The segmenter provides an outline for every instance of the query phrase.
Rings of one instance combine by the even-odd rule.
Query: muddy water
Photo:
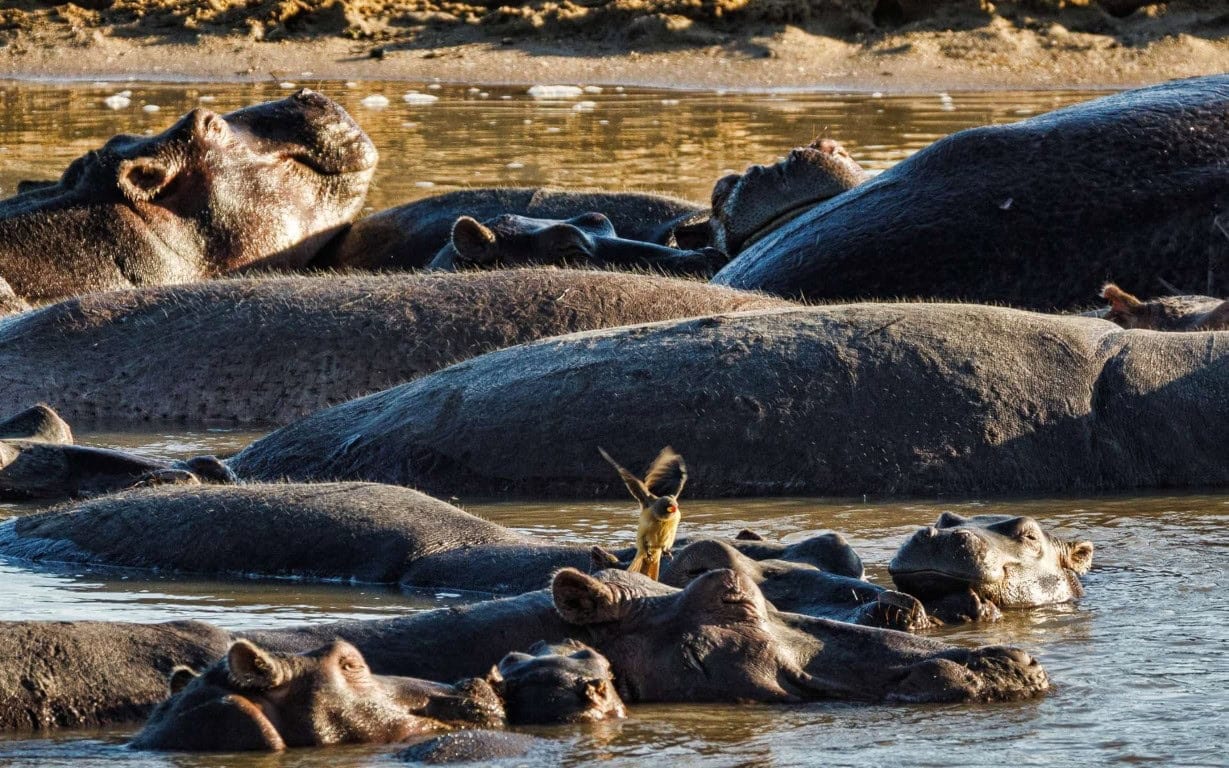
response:
[[[556,746],[526,761],[532,765],[639,765],[649,762],[710,766],[779,765],[1101,765],[1105,764],[1224,765],[1229,724],[1229,601],[1222,586],[1229,569],[1229,496],[1058,499],[989,504],[966,500],[912,503],[783,499],[687,503],[686,533],[731,535],[744,526],[790,540],[824,529],[841,530],[860,551],[874,580],[886,580],[883,566],[904,536],[946,508],[968,514],[983,510],[1033,514],[1063,534],[1090,538],[1098,550],[1082,602],[1011,614],[994,626],[942,630],[938,635],[956,644],[1012,643],[1038,655],[1051,673],[1055,691],[1039,701],[987,706],[884,707],[825,703],[793,707],[646,706],[633,708],[629,721],[608,726],[544,729]],[[375,209],[449,189],[494,184],[546,184],[658,190],[703,200],[720,172],[770,158],[818,133],[839,137],[868,168],[882,169],[946,133],[974,124],[1010,121],[1084,98],[1087,94],[1016,93],[889,96],[698,94],[605,91],[562,101],[534,101],[521,90],[416,87],[439,101],[414,105],[403,100],[405,85],[307,83],[344,102],[379,145],[383,156],[370,201]],[[204,581],[143,572],[72,568],[32,570],[0,559],[0,619],[210,620],[232,628],[273,627],[327,619],[399,615],[475,598],[458,592],[407,593],[368,586],[256,580]],[[8,195],[19,179],[54,177],[67,161],[118,131],[159,131],[181,112],[198,105],[225,110],[287,93],[280,85],[171,87],[114,83],[66,87],[0,87],[0,191]],[[0,735],[0,765],[280,766],[394,764],[391,748],[344,748],[272,755],[139,756],[121,747],[131,728],[40,737]],[[507,525],[553,539],[617,545],[633,538],[627,503],[469,504],[471,510]],[[169,434],[84,433],[82,441],[176,456],[235,451],[254,435],[220,430]],[[128,89],[129,106],[111,110],[102,100]],[[29,513],[35,506],[0,505],[0,516]],[[390,99],[385,108],[362,106],[375,93]]]

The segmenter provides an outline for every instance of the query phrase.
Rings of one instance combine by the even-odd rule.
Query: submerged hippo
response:
[[[16,410],[34,402],[48,402],[73,424],[101,422],[284,423],[358,396],[402,383],[482,352],[580,330],[789,304],[777,299],[680,280],[615,273],[534,269],[489,273],[226,280],[195,285],[149,288],[82,297],[0,322],[0,412]],[[190,339],[192,343],[169,343],[171,339]]]
[[[595,451],[600,444],[616,456],[650,455],[668,441],[689,460],[688,492],[696,497],[750,495],[975,494],[1229,485],[1229,445],[1217,436],[1229,426],[1229,350],[1203,334],[1139,334],[1100,319],[1044,315],[997,307],[933,304],[867,304],[748,312],[582,333],[490,353],[413,382],[321,412],[260,439],[228,461],[238,476],[252,480],[360,479],[412,486],[440,496],[517,495],[540,497],[619,496],[622,490]]]
[[[1101,295],[1110,303],[1103,317],[1125,328],[1161,331],[1213,331],[1229,329],[1229,303],[1224,300],[1207,296],[1186,295],[1172,296],[1143,301],[1121,289],[1116,284],[1110,283],[1103,287]]]
[[[21,299],[37,303],[94,291],[144,285],[184,282],[226,274],[250,267],[302,268],[360,211],[378,157],[374,145],[339,105],[305,88],[287,99],[251,106],[222,116],[199,107],[157,136],[120,135],[71,163],[56,184],[25,185],[26,191],[0,202],[0,276]]]
[[[1203,285],[1211,277],[1211,288],[1229,292],[1229,240],[1223,232],[1229,217],[1229,135],[1223,120],[1229,105],[1229,74],[1172,82],[1101,98],[1016,123],[964,130],[937,142],[880,175],[775,227],[748,246],[713,279],[718,284],[813,300],[864,298],[927,297],[1008,303],[1037,309],[1070,308],[1083,303],[1086,286],[1112,276],[1133,285]]]
[[[1046,532],[1034,518],[1004,515],[979,515],[969,518],[945,511],[933,526],[922,528],[903,544],[889,565],[889,572],[898,588],[923,600],[930,613],[946,621],[998,618],[999,609],[1026,608],[1070,601],[1084,595],[1079,577],[1091,568],[1094,547],[1091,542],[1066,540]]]
[[[434,270],[493,269],[537,265],[649,271],[673,275],[709,279],[729,260],[722,251],[708,246],[699,250],[684,250],[619,236],[609,218],[602,213],[590,212],[566,220],[533,218],[506,213],[482,223],[465,215],[454,223],[450,241],[427,266]]]
[[[204,456],[182,461],[164,461],[122,451],[75,445],[69,425],[50,407],[40,403],[0,423],[0,499],[59,499],[98,495],[143,484],[171,484],[230,483],[236,481],[233,473],[214,456]]]
[[[622,238],[665,246],[697,249],[708,244],[703,238],[679,241],[674,234],[676,230],[695,221],[704,222],[708,214],[702,206],[675,198],[647,193],[566,191],[541,188],[490,188],[458,191],[435,196],[377,213],[359,220],[318,261],[318,266],[374,270],[402,270],[424,268],[450,241],[454,223],[463,215],[483,222],[507,214],[536,219],[566,219],[594,212],[605,215]]]
[[[1047,674],[1028,653],[1009,647],[962,648],[910,634],[779,612],[767,604],[754,581],[729,570],[708,572],[680,591],[623,571],[605,571],[592,576],[568,568],[556,573],[550,590],[386,620],[351,621],[290,629],[245,632],[244,637],[271,651],[302,652],[342,639],[356,646],[376,674],[448,680],[482,676],[507,653],[544,641],[581,640],[609,660],[619,694],[625,702],[793,702],[832,698],[892,702],[988,701],[1034,697],[1049,689]],[[165,677],[174,666],[219,658],[234,637],[206,625],[149,625],[114,623],[0,622],[0,728],[47,728],[117,722],[140,715],[165,698]],[[160,636],[168,639],[160,650],[155,643]]]
[[[585,568],[593,561],[590,546],[559,544],[519,533],[474,516],[444,502],[406,488],[372,484],[346,483],[310,485],[291,484],[149,488],[102,497],[74,506],[19,517],[0,524],[0,554],[35,562],[85,563],[197,573],[308,577],[509,594],[516,594],[545,587],[554,571],[565,566]],[[731,543],[754,556],[797,561],[854,578],[862,577],[862,561],[843,538],[830,532],[790,544],[739,540]],[[635,551],[631,547],[614,554],[616,565],[628,563]],[[221,542],[223,546],[199,547],[201,540]],[[146,531],[141,537],[130,535],[137,528]]]

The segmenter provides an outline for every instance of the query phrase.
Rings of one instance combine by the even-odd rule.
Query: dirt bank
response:
[[[9,77],[220,79],[255,79],[311,76],[331,79],[440,80],[479,83],[575,82],[738,89],[776,87],[899,90],[1013,87],[1119,86],[1229,70],[1229,6],[1222,0],[1187,0],[1141,7],[1126,15],[1141,0],[1022,0],[992,4],[985,0],[541,0],[503,5],[496,0],[85,0],[76,4],[15,0],[0,9],[0,69]]]

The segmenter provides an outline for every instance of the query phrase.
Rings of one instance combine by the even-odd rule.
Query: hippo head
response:
[[[1208,331],[1229,329],[1229,302],[1208,296],[1188,295],[1172,296],[1143,301],[1112,283],[1107,283],[1102,290],[1101,296],[1109,302],[1109,307],[1101,316],[1127,329],[1139,329],[1161,331]]]
[[[432,684],[409,678],[373,676],[359,651],[342,640],[302,656],[270,652],[244,639],[233,643],[226,656],[199,676],[182,667],[171,674],[171,697],[157,707],[131,746],[141,749],[219,751],[278,750],[290,747],[353,743],[392,743],[435,726],[437,721],[416,716],[413,711],[423,703]]]
[[[817,138],[807,146],[793,149],[787,157],[769,165],[752,165],[742,174],[730,174],[717,181],[712,192],[712,225],[715,245],[732,257],[772,229],[816,204],[850,189],[866,179],[865,172],[839,143],[831,139]]]
[[[980,515],[968,518],[945,511],[934,526],[922,528],[903,544],[889,565],[889,571],[898,588],[921,599],[930,607],[931,601],[953,595],[963,595],[1002,608],[1024,608],[1069,601],[1082,596],[1083,590],[1078,576],[1087,572],[1092,564],[1093,544],[1085,541],[1078,542],[1061,539],[1046,532],[1034,518],[1003,515]]]
[[[917,599],[879,587],[858,579],[831,573],[806,563],[775,559],[753,560],[725,542],[714,540],[698,540],[677,553],[661,577],[662,583],[681,588],[708,572],[727,569],[745,576],[755,583],[768,601],[779,610],[841,619],[855,623],[913,632],[929,626],[925,610]]]
[[[876,701],[958,701],[1012,699],[1036,695],[1048,688],[1048,676],[1032,658],[1017,649],[998,647],[962,649],[905,633],[780,612],[768,604],[754,580],[733,570],[709,571],[678,591],[627,571],[605,571],[593,576],[563,568],[551,582],[555,610],[567,622],[586,630],[590,642],[610,660],[621,695],[629,702],[674,701],[782,702],[830,698],[852,698]]]
[[[156,136],[119,135],[71,163],[54,184],[25,184],[22,193],[0,203],[0,220],[7,244],[0,247],[0,268],[19,296],[44,299],[118,285],[120,276],[130,284],[179,281],[219,275],[252,266],[301,267],[360,210],[378,157],[372,142],[338,104],[306,88],[283,100],[259,104],[223,115],[197,108]],[[21,259],[49,261],[37,270],[21,269]],[[76,265],[78,286],[63,274]],[[66,266],[51,260],[71,258],[80,263]],[[94,257],[107,264],[98,266],[87,263]]]
[[[491,672],[488,679],[503,699],[508,722],[515,725],[526,724],[592,722],[626,717],[624,705],[615,689],[609,662],[602,655],[585,645],[572,639],[552,644],[539,642],[526,653],[514,652],[505,656]]]
[[[468,216],[458,217],[452,228],[451,243],[445,246],[431,263],[429,268],[442,270],[489,269],[534,265],[581,265],[593,263],[596,256],[599,238],[617,238],[611,219],[600,213],[590,212],[565,220],[541,219],[509,214],[500,215],[484,224]]]

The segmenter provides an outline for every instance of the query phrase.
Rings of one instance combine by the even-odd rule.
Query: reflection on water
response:
[[[969,514],[985,509],[1035,515],[1059,533],[1093,540],[1097,559],[1081,603],[1008,614],[1000,624],[942,629],[936,635],[960,644],[1011,643],[1038,655],[1054,680],[1054,692],[1035,702],[981,706],[871,706],[825,703],[791,707],[638,706],[624,724],[541,730],[558,744],[558,752],[534,756],[532,764],[637,766],[649,761],[688,765],[1088,765],[1118,762],[1221,766],[1229,730],[1229,602],[1221,584],[1229,571],[1228,496],[1149,497],[1003,502],[884,503],[786,499],[686,502],[684,533],[730,535],[747,526],[770,537],[799,538],[827,528],[842,531],[862,555],[872,580],[886,581],[885,564],[904,537],[946,508]],[[841,139],[867,167],[882,169],[940,136],[969,125],[1008,121],[1082,99],[1086,95],[1007,93],[876,97],[682,94],[604,91],[579,102],[534,102],[521,90],[418,89],[441,97],[433,104],[406,104],[403,85],[326,83],[320,89],[343,102],[375,139],[383,155],[370,203],[375,209],[453,188],[501,183],[653,189],[703,200],[721,171],[768,159],[820,132]],[[23,564],[0,561],[0,619],[60,618],[147,621],[196,618],[235,628],[281,626],[328,619],[397,615],[467,599],[457,592],[416,594],[363,585],[244,580],[191,580],[163,574],[76,568],[28,570]],[[19,179],[53,177],[72,158],[117,132],[157,130],[194,105],[226,110],[285,93],[274,86],[111,86],[0,88],[0,192],[10,193]],[[137,755],[122,748],[128,730],[57,734],[46,740],[0,735],[0,765],[287,766],[394,764],[390,747],[299,750],[279,755]],[[628,502],[472,505],[471,511],[515,528],[556,540],[614,545],[632,542],[635,513]],[[168,456],[234,452],[256,436],[242,432],[207,431],[175,434],[83,434],[80,441]],[[131,107],[113,111],[101,101],[122,88],[132,89]],[[390,97],[387,109],[367,109],[359,101],[376,92]],[[12,505],[0,515],[29,513],[35,507]]]
[[[883,169],[947,133],[975,125],[1008,122],[1091,97],[1090,93],[961,93],[947,99],[937,93],[915,96],[726,94],[607,90],[560,101],[534,100],[524,88],[484,90],[382,83],[303,83],[341,102],[371,136],[382,154],[368,205],[376,210],[452,189],[501,185],[544,185],[652,190],[707,201],[714,181],[729,170],[772,159],[820,134],[840,139],[866,168]],[[34,86],[24,83],[0,88],[0,195],[12,194],[19,180],[56,178],[69,161],[118,133],[149,133],[162,131],[180,114],[199,106],[225,111],[291,93],[275,85],[159,85],[115,83],[91,85]],[[122,89],[131,91],[130,105],[114,111],[103,100]],[[440,98],[431,104],[409,104],[402,95],[415,88]],[[361,105],[365,97],[375,94],[387,95],[391,104],[378,110]],[[151,104],[160,107],[155,113],[142,110]]]

